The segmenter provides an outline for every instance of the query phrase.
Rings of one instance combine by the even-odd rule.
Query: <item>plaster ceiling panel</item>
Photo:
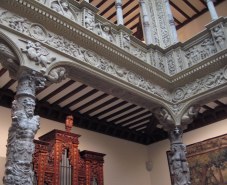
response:
[[[171,10],[173,15],[176,19],[182,23],[188,19],[177,10],[175,8],[171,7]]]
[[[112,98],[114,97],[110,95],[108,96],[107,97],[102,99],[91,105],[85,108],[80,111],[82,113],[87,113],[85,112],[89,111],[94,108],[107,101],[111,99]]]
[[[74,89],[77,87],[78,87],[82,84],[78,83],[75,83],[65,88],[60,92],[53,96],[49,99],[48,100],[49,103],[53,103],[64,96],[65,95],[69,93]]]
[[[136,119],[132,121],[128,122],[123,125],[125,127],[129,125],[130,124],[135,123],[135,122],[145,118],[151,118],[149,117],[153,115],[151,114],[152,113],[148,114],[139,118]]]
[[[220,98],[219,101],[225,104],[227,104],[227,97],[222,97],[224,98]]]
[[[120,106],[117,108],[111,111],[109,111],[105,114],[102,115],[97,118],[101,119],[104,119],[108,116],[110,116],[115,113],[133,104],[129,103],[126,103],[125,105]]]
[[[9,74],[7,70],[5,73],[4,71],[4,73],[0,78],[0,87],[5,87],[3,86],[7,84],[7,82],[9,82],[11,78],[10,79]]]
[[[144,121],[140,123],[129,127],[129,129],[132,129],[139,126],[143,125],[144,125],[144,124],[149,122],[149,120],[145,120],[147,121]],[[145,126],[141,127],[143,128]]]
[[[124,113],[121,113],[107,120],[109,122],[115,119],[123,116],[129,113],[138,109],[139,109],[139,106],[137,106],[133,108],[123,112]],[[135,116],[137,114],[133,114],[131,117]],[[129,118],[128,115],[126,119]]]
[[[121,102],[123,102],[123,100],[119,99],[115,101],[114,102],[109,104],[105,106],[104,106],[96,111],[88,115],[92,116],[96,115],[101,112],[117,104]]]
[[[199,0],[188,0],[190,3],[200,11],[201,11],[207,7],[203,4],[206,2],[203,3]]]
[[[69,80],[70,79],[66,79],[61,82],[59,83],[52,84],[44,89],[42,92],[37,95],[37,99],[40,100],[42,99],[47,95],[54,91],[59,87],[61,86]]]
[[[206,104],[207,106],[213,109],[217,106],[217,104],[213,102],[209,102],[211,103]]]
[[[60,103],[59,105],[62,107],[66,106],[67,105],[71,102],[75,100],[81,96],[85,94],[93,89],[92,87],[87,87],[83,89],[73,95],[69,97],[65,100]],[[77,87],[79,88],[82,86]]]
[[[74,110],[82,106],[83,105],[84,105],[92,100],[93,100],[103,94],[105,93],[101,91],[98,91],[98,92],[81,101],[78,103],[77,103],[69,108],[72,110]]]
[[[125,121],[132,118],[137,117],[137,116],[142,114],[148,111],[146,110],[142,110],[144,111],[139,112],[127,117],[127,118],[122,119],[116,122],[115,124],[120,124]],[[111,121],[112,121],[112,120],[111,119]]]
[[[172,0],[173,3],[183,11],[184,11],[184,13],[191,17],[194,15],[195,15],[196,12],[191,8],[190,7],[191,4],[188,4],[188,5],[182,0],[181,1],[177,0]]]

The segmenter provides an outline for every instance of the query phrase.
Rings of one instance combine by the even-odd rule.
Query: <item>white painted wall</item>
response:
[[[146,146],[123,140],[104,135],[78,128],[74,127],[72,132],[82,135],[79,139],[80,144],[79,145],[79,150],[87,150],[99,152],[106,154],[105,158],[104,169],[104,185],[150,185],[150,176],[148,171],[146,170],[145,163],[148,155]],[[10,113],[10,109],[0,107],[0,166],[0,178],[2,179],[4,171],[5,160],[6,152],[6,143],[8,135],[8,129],[11,123]],[[40,128],[36,137],[37,138],[42,135],[54,129],[64,130],[64,124],[59,123],[48,120],[42,118]],[[0,185],[3,184],[1,180],[0,181]]]
[[[205,25],[206,25],[211,22],[211,18],[209,12],[207,12],[195,20],[191,22],[177,31],[178,35],[178,39],[182,42],[184,42],[189,39],[191,38],[200,32],[205,29]],[[216,10],[218,14],[218,16],[223,16],[223,17],[227,16],[227,0],[225,0],[225,1],[221,3],[217,6],[216,5]]]
[[[150,174],[151,176],[151,185],[171,185],[169,171],[166,154],[166,151],[168,151],[170,147],[169,145],[170,145],[168,140],[165,140],[148,146],[149,150],[149,157],[152,162],[153,166],[153,168]],[[192,144],[201,141],[214,137],[225,134],[227,133],[227,119],[222,121],[221,121],[211,125],[194,130],[196,131],[192,131],[185,133],[184,132],[183,140],[186,145]]]

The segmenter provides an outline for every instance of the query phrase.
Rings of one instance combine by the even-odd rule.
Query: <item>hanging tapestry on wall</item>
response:
[[[222,185],[227,184],[227,134],[216,137],[193,144],[187,146],[187,159],[189,164],[191,180],[191,184],[194,185]],[[173,180],[170,165],[170,151],[168,151],[167,154],[172,184],[173,185]]]

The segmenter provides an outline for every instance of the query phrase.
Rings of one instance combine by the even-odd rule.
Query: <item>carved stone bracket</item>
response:
[[[195,105],[191,106],[184,111],[184,104],[181,104],[177,105],[177,104],[171,107],[168,107],[168,110],[165,108],[161,107],[154,110],[154,113],[159,122],[160,123],[156,126],[159,128],[163,128],[162,129],[168,132],[176,127],[178,127],[183,130],[187,129],[188,124],[190,124],[197,115],[199,111],[200,108],[199,105]],[[171,112],[167,111],[169,110],[171,110]]]

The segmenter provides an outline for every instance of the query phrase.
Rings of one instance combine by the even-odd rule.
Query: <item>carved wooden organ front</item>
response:
[[[78,148],[79,143],[78,139],[80,135],[75,134],[66,129],[68,131],[54,130],[40,137],[39,136],[39,140],[35,140],[35,152],[33,158],[34,170],[36,179],[34,184],[41,185],[104,185],[103,178],[103,168],[104,158],[105,154],[89,151],[84,151],[80,152]]]

